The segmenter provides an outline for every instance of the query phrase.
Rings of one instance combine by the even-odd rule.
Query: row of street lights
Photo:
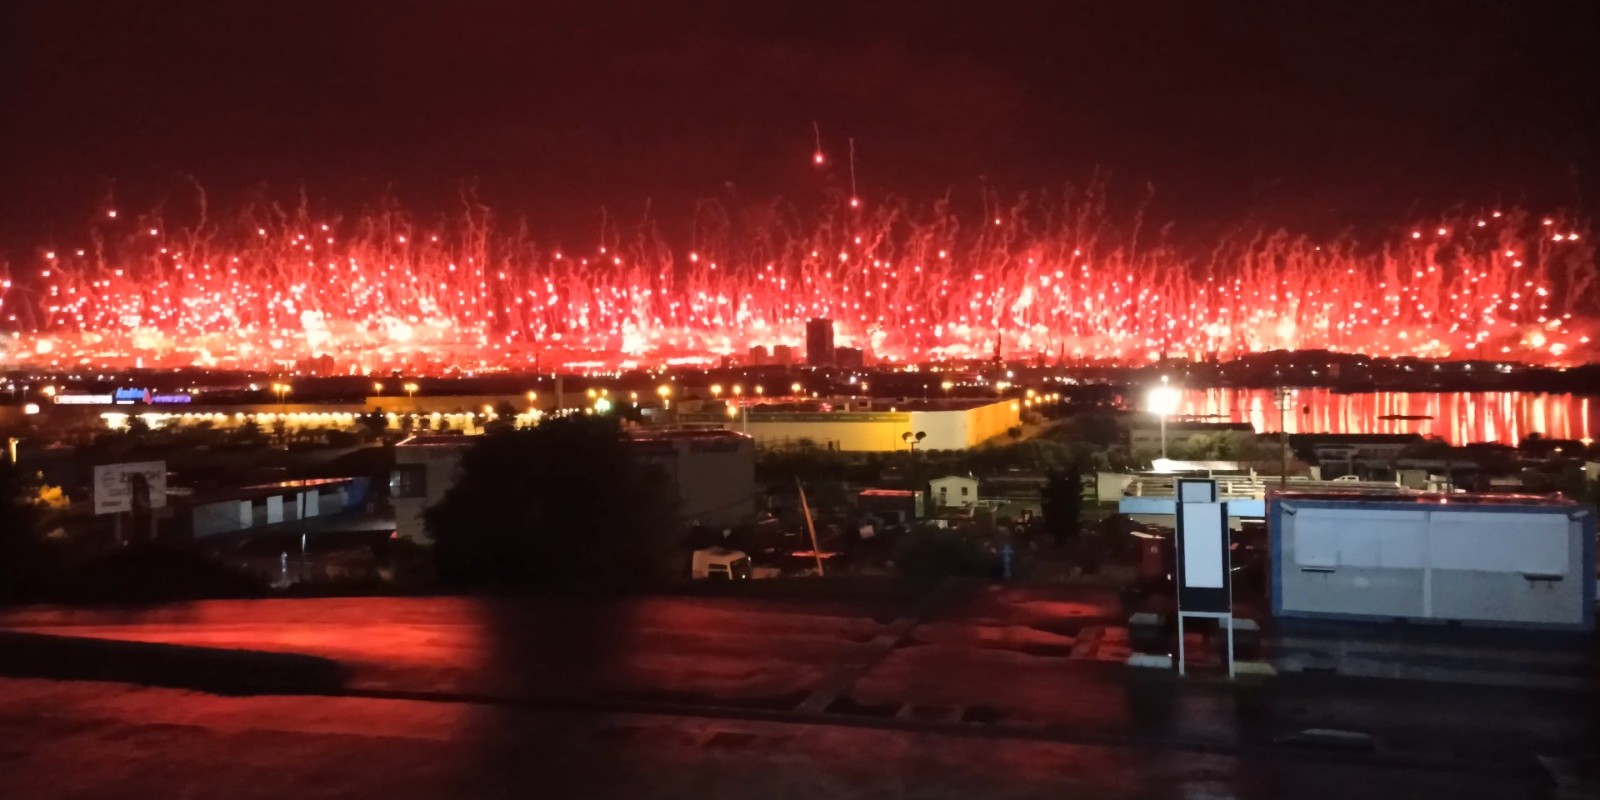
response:
[[[406,392],[409,397],[414,399],[416,393],[419,389],[419,385],[413,382],[409,382],[402,385],[402,390]],[[381,382],[375,382],[372,384],[375,396],[381,396],[384,390],[384,384]]]

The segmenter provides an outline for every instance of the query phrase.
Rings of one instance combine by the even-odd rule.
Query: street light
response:
[[[286,383],[272,383],[271,388],[278,396],[280,404],[280,411],[282,411],[286,401],[286,396],[289,392],[291,387]]]
[[[657,392],[658,396],[662,399],[663,406],[663,410],[670,408],[670,397],[672,393],[671,387],[667,384],[663,384],[658,387]]]
[[[414,399],[415,395],[419,388],[416,383],[406,383],[403,387],[407,393],[409,398]]]
[[[1161,459],[1167,459],[1167,437],[1166,428],[1167,418],[1178,411],[1182,394],[1168,383],[1164,376],[1162,384],[1149,390],[1146,399],[1146,407],[1149,412],[1157,415],[1160,419],[1161,449]]]
[[[796,396],[799,396],[802,390],[802,386],[800,382],[795,382],[791,384],[791,393]]]
[[[373,389],[376,396],[381,396],[383,388],[383,384],[380,382],[373,382]]]
[[[736,404],[739,410],[739,415],[741,419],[741,432],[748,435],[748,407],[742,402],[743,386],[736,383],[732,388],[732,392],[736,399]],[[734,406],[729,406],[729,417],[734,416]],[[757,386],[758,393],[761,388]]]
[[[710,391],[714,398],[719,398],[724,388],[719,384],[712,384],[710,387]]]

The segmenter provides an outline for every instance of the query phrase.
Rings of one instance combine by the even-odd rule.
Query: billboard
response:
[[[1178,479],[1175,486],[1177,499],[1175,526],[1178,569],[1175,577],[1179,612],[1231,613],[1231,547],[1226,504],[1218,501],[1217,483],[1213,480],[1194,480]]]
[[[101,465],[94,467],[94,513],[98,515],[131,511],[146,508],[161,508],[166,506],[166,468],[164,460],[132,463]]]

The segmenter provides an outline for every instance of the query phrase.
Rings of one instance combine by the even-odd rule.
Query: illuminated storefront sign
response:
[[[62,405],[99,405],[112,404],[114,400],[113,395],[105,394],[90,395],[86,394],[59,394],[54,399],[54,403]]]

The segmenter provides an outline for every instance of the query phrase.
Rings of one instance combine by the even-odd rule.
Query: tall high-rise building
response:
[[[768,351],[766,347],[762,345],[754,345],[749,348],[747,357],[746,364],[751,365],[761,365],[766,363],[768,358]]]
[[[792,346],[784,344],[773,345],[772,352],[772,363],[785,366],[792,364],[793,360]]]
[[[811,366],[832,366],[834,362],[834,331],[832,319],[816,318],[808,321],[806,328],[806,363]]]

